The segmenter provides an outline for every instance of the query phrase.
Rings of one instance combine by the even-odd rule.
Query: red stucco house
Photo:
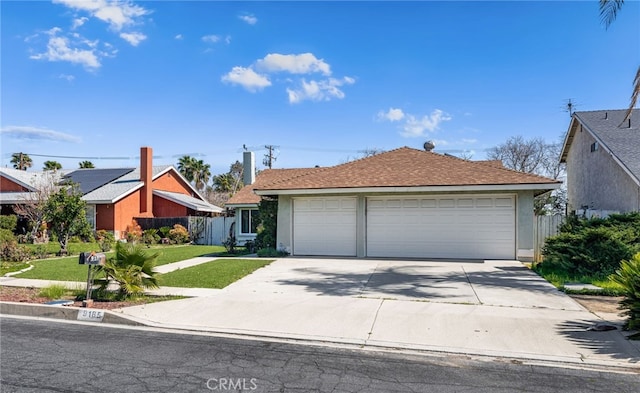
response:
[[[142,147],[140,151],[140,165],[136,168],[81,169],[60,173],[60,181],[77,183],[87,204],[87,218],[95,230],[111,230],[117,238],[122,238],[127,227],[135,218],[199,216],[210,216],[224,211],[219,207],[208,203],[188,181],[171,165],[153,166],[151,147]],[[39,181],[44,176],[42,172],[27,172],[4,168],[0,168],[0,201],[3,207],[2,214],[8,214],[10,205],[24,203],[26,194],[35,191]]]

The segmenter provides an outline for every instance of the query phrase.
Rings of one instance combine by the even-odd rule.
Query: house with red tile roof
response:
[[[433,152],[405,147],[332,167],[264,170],[255,181],[231,199],[227,205],[238,210],[240,233],[251,235],[251,209],[255,209],[260,197],[266,196],[278,199],[277,246],[297,256],[498,259],[532,260],[533,256],[534,196],[560,187],[560,181],[507,169],[494,162],[470,161]]]
[[[219,207],[208,203],[188,181],[171,165],[154,166],[152,159],[152,148],[143,146],[140,150],[140,166],[135,168],[95,168],[56,172],[56,180],[62,183],[74,183],[78,185],[87,205],[87,218],[94,230],[111,230],[118,239],[124,237],[126,228],[137,218],[200,216],[210,216],[224,211]],[[35,191],[46,176],[47,172],[27,172],[0,167],[0,202],[2,206],[2,214],[12,214],[12,205],[23,203],[29,200],[29,193]]]

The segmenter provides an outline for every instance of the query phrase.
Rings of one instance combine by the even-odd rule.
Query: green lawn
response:
[[[607,277],[601,276],[574,276],[559,268],[553,268],[545,267],[544,264],[538,264],[531,269],[537,273],[559,289],[569,293],[582,293],[595,294],[609,296],[618,296],[622,294],[623,289],[620,285],[613,282]],[[590,290],[575,291],[565,290],[563,286],[567,283],[576,283],[591,284],[604,289],[600,291],[588,291]]]
[[[87,274],[87,266],[78,264],[78,256],[73,256],[69,257],[30,261],[35,267],[29,271],[16,276],[22,278],[43,279],[69,281],[78,281],[85,282]],[[161,252],[157,262],[158,266],[199,256],[210,255],[224,255],[225,251],[224,247],[218,246],[187,245],[185,246],[159,246],[150,248],[148,252]],[[113,256],[113,252],[106,253],[107,257]]]
[[[199,288],[214,288],[221,289],[260,268],[270,264],[273,260],[222,259],[164,274],[160,278],[160,286]]]
[[[24,246],[28,248],[33,252],[45,253],[48,254],[53,255],[57,254],[60,250],[60,244],[57,242],[51,242],[44,244],[24,244]],[[98,244],[94,242],[90,243],[67,243],[67,249],[70,255],[77,255],[81,252],[95,251],[99,252],[100,248]]]

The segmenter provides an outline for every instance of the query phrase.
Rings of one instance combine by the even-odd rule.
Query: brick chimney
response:
[[[153,165],[152,158],[152,147],[141,147],[140,152],[140,179],[143,183],[140,196],[140,210],[141,216],[149,217],[153,217],[153,206],[152,181],[153,173],[152,169]]]

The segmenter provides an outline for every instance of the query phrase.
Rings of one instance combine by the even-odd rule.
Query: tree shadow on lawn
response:
[[[614,358],[628,361],[635,364],[640,363],[640,343],[635,344],[626,339],[625,335],[621,331],[619,325],[617,330],[603,331],[591,331],[586,329],[594,326],[598,320],[583,320],[579,321],[567,321],[560,324],[557,327],[558,332],[579,346],[600,355],[606,355]]]

